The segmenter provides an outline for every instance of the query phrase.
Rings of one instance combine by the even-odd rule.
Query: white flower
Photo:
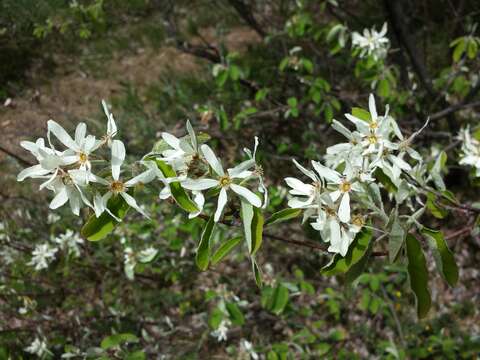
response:
[[[172,148],[162,151],[163,160],[172,166],[174,170],[178,172],[187,173],[190,167],[194,166],[200,159],[201,155],[199,151],[197,137],[189,120],[187,120],[186,125],[188,137],[184,139],[180,139],[169,133],[163,131],[162,136],[163,140]]]
[[[205,158],[211,167],[216,178],[187,179],[182,182],[182,186],[187,189],[197,191],[201,191],[219,186],[220,190],[218,200],[217,209],[214,216],[214,221],[218,223],[228,199],[227,196],[227,190],[231,189],[231,190],[251,204],[256,207],[262,207],[262,200],[254,193],[245,187],[234,183],[234,179],[245,179],[250,176],[250,172],[246,171],[254,165],[254,160],[248,160],[233,168],[228,169],[226,174],[219,160],[209,146],[205,144],[201,146],[201,150]]]
[[[49,213],[47,217],[47,223],[49,224],[53,224],[61,219],[61,217],[57,214],[53,213]]]
[[[336,171],[329,168],[315,161],[312,161],[312,165],[321,177],[325,179],[328,185],[334,185],[334,190],[329,195],[333,202],[340,200],[340,204],[338,210],[338,216],[341,221],[345,223],[350,222],[350,191],[362,192],[362,189],[359,184],[355,181],[354,176],[356,175],[352,170],[352,169],[347,162],[345,170],[345,175],[342,175]]]
[[[113,140],[111,148],[111,171],[112,179],[110,180],[105,179],[92,174],[91,180],[106,186],[108,191],[101,195],[97,193],[94,198],[94,208],[96,216],[98,217],[106,210],[111,216],[120,221],[107,207],[108,200],[113,196],[120,196],[126,201],[128,205],[132,207],[146,217],[149,217],[138,205],[136,201],[131,195],[127,193],[128,189],[139,183],[147,183],[155,179],[158,174],[158,169],[155,164],[148,162],[143,163],[149,168],[146,171],[125,182],[120,178],[121,167],[125,159],[126,154],[124,144],[119,140]]]
[[[375,28],[363,30],[363,36],[357,32],[352,32],[352,47],[360,49],[360,57],[362,58],[366,56],[366,55],[371,56],[376,60],[383,59],[387,54],[388,49],[389,45],[389,39],[385,36],[387,32],[387,23],[385,22],[380,32],[376,32]]]
[[[229,328],[228,328],[231,324],[229,320],[222,320],[217,329],[211,332],[211,335],[216,338],[218,342],[225,341],[227,340],[227,336]]]
[[[343,257],[347,254],[349,245],[353,242],[355,236],[360,230],[363,224],[360,224],[356,216],[352,223],[348,223],[341,221],[339,214],[332,199],[328,193],[324,193],[321,197],[321,206],[319,206],[317,217],[315,221],[311,225],[313,228],[321,233],[323,240],[330,243],[328,250],[329,252],[340,253]]]
[[[69,202],[72,211],[75,215],[79,215],[82,204],[83,203],[92,208],[94,207],[84,194],[84,189],[87,185],[87,181],[91,176],[84,170],[75,169],[66,171],[60,169],[56,176],[49,179],[46,183],[46,187],[54,192],[55,196],[52,200],[49,206],[53,210],[58,208]]]
[[[258,191],[263,194],[263,203],[262,208],[266,208],[268,201],[268,190],[264,183],[263,170],[262,166],[257,164],[256,158],[256,154],[259,143],[258,137],[255,136],[254,148],[253,153],[249,148],[244,148],[244,152],[248,155],[249,158],[255,162],[255,169],[251,172],[250,176],[256,176],[259,182]]]
[[[47,243],[39,245],[36,245],[35,249],[32,252],[32,258],[28,265],[33,266],[37,271],[48,268],[49,264],[55,259],[55,254],[57,253],[58,249],[54,247]]]
[[[68,251],[69,254],[73,254],[76,258],[80,256],[80,251],[79,244],[83,244],[84,240],[80,237],[78,233],[74,233],[72,230],[68,229],[66,232],[53,239],[54,243],[58,244],[61,249]]]
[[[461,130],[458,137],[462,142],[461,147],[461,158],[459,162],[460,165],[467,165],[473,167],[475,170],[475,176],[480,178],[480,141],[473,137],[472,138],[469,125],[467,127]]]
[[[127,246],[124,250],[124,270],[125,274],[129,280],[133,280],[134,278],[134,269],[137,263],[137,260],[134,252],[132,248]]]
[[[102,141],[108,145],[108,147],[111,147],[112,140],[113,138],[117,133],[117,127],[112,113],[109,111],[108,106],[104,100],[102,100],[102,106],[105,114],[107,118],[107,132],[105,136],[103,137]]]
[[[305,184],[300,180],[296,178],[290,177],[285,178],[285,181],[290,188],[289,193],[295,196],[301,196],[299,197],[293,197],[288,201],[288,205],[293,208],[304,208],[315,207],[315,201],[318,196],[324,188],[324,184],[322,179],[314,172],[305,168],[298,163],[294,158],[293,161],[296,166],[301,172],[312,180],[312,184]]]
[[[53,133],[62,144],[69,149],[63,153],[62,157],[67,164],[78,164],[78,169],[90,171],[91,167],[90,154],[101,145],[101,142],[97,141],[93,135],[86,135],[87,128],[85,123],[79,123],[76,128],[75,135],[75,139],[72,139],[70,135],[59,124],[52,120],[48,120],[48,138],[51,146],[54,148],[51,142],[50,134]]]
[[[24,349],[25,351],[29,353],[37,356],[41,358],[42,358],[47,355],[51,355],[51,353],[48,349],[45,340],[41,340],[37,337],[29,346]]]
[[[257,360],[259,359],[259,355],[254,351],[252,343],[244,339],[242,339],[241,342],[241,351],[242,351],[249,355],[253,360]]]
[[[138,252],[136,256],[139,262],[143,263],[147,263],[153,260],[156,255],[157,255],[158,251],[158,250],[152,247],[149,247],[145,249]]]
[[[65,159],[62,153],[53,149],[46,147],[43,138],[39,138],[35,143],[28,141],[23,141],[19,144],[31,153],[36,158],[39,163],[23,170],[17,175],[17,181],[22,181],[27,178],[48,178],[48,180],[39,187],[42,189],[51,181],[55,178],[61,166],[72,164],[68,160],[72,161],[72,159]]]

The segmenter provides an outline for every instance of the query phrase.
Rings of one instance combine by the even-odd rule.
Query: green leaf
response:
[[[427,195],[427,199],[426,206],[434,217],[441,219],[445,218],[448,214],[447,210],[437,205],[435,201],[436,201],[436,196],[433,192],[428,192]]]
[[[407,269],[409,276],[410,286],[415,296],[417,312],[418,317],[422,318],[426,316],[431,306],[431,298],[428,286],[428,272],[425,257],[419,242],[412,234],[408,234],[406,238],[406,244],[408,263]]]
[[[299,209],[287,208],[274,213],[265,221],[265,226],[273,225],[274,224],[292,219],[297,217],[302,214],[302,209]]]
[[[397,257],[399,252],[405,241],[406,235],[405,231],[401,225],[396,213],[389,236],[388,247],[389,261],[394,262]]]
[[[271,297],[271,301],[269,305],[269,310],[278,315],[282,313],[288,303],[289,297],[288,289],[283,285],[282,284],[278,284],[275,288]]]
[[[425,227],[420,231],[426,238],[431,249],[432,249],[437,267],[441,273],[444,278],[451,287],[455,286],[458,280],[459,275],[459,271],[453,255],[447,244],[442,232],[434,230]]]
[[[146,356],[144,352],[140,350],[139,350],[131,353],[126,356],[125,360],[142,360],[146,359]]]
[[[386,79],[382,79],[378,82],[377,89],[377,95],[384,98],[389,96],[390,92],[390,85],[388,80]]]
[[[190,213],[193,213],[198,211],[196,204],[192,201],[185,190],[181,186],[180,182],[173,182],[169,184],[172,196],[180,207],[184,210]],[[168,178],[177,176],[175,172],[171,166],[160,160],[155,160],[158,167],[162,172],[164,176]]]
[[[379,168],[377,168],[374,173],[374,177],[386,188],[388,192],[392,193],[396,193],[398,189],[388,176]]]
[[[264,219],[260,209],[254,207],[249,203],[242,201],[241,204],[241,214],[243,222],[244,228],[245,237],[250,254],[253,255],[257,252],[260,247],[262,243],[262,239]]]
[[[118,222],[110,214],[105,211],[97,218],[93,213],[82,228],[81,233],[82,236],[91,241],[98,241],[104,238],[113,231]],[[123,198],[123,197],[117,195],[110,198],[107,205],[108,209],[116,216],[121,219],[124,218],[129,208],[129,206]]]
[[[462,38],[457,44],[455,47],[453,54],[453,58],[454,62],[458,62],[465,51],[466,49],[466,42],[464,38]]]
[[[242,237],[238,236],[223,243],[212,256],[211,261],[212,265],[216,265],[218,263],[236,247],[242,241]]]
[[[230,319],[233,325],[237,325],[242,326],[245,322],[244,315],[236,304],[232,302],[227,302],[226,304],[226,308],[229,314],[230,318]]]
[[[372,230],[368,228],[364,227],[356,236],[354,240],[350,246],[347,253],[345,257],[343,257],[339,254],[335,254],[332,259],[327,265],[322,268],[321,273],[325,275],[335,275],[345,273],[355,264],[360,261],[367,251],[369,246],[370,241],[372,237]]]
[[[207,269],[209,263],[210,257],[210,240],[212,236],[215,224],[213,215],[211,216],[207,222],[203,231],[201,237],[196,253],[196,263],[199,269],[203,271]]]
[[[210,313],[208,321],[209,326],[213,329],[217,329],[219,326],[224,317],[224,313],[217,307],[216,308],[215,307],[211,313]]]
[[[139,341],[138,337],[132,334],[127,333],[124,333],[120,334],[114,334],[107,337],[102,340],[101,345],[102,349],[106,350],[120,345],[124,343],[136,343]]]
[[[255,281],[258,287],[262,289],[263,283],[260,269],[254,257],[251,258],[252,267],[252,271],[254,275]]]
[[[373,245],[372,241],[369,245],[367,250],[364,256],[362,256],[360,260],[351,266],[345,274],[345,279],[346,283],[351,283],[355,280],[363,273],[370,258],[370,257],[372,250],[372,243]]]
[[[296,108],[298,104],[298,102],[296,98],[294,97],[290,97],[289,99],[288,97],[287,104],[288,104],[290,108]]]
[[[358,107],[353,107],[351,113],[354,116],[358,118],[367,122],[371,122],[371,115],[368,111]]]

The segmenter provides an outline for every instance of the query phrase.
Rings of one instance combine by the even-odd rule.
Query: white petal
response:
[[[289,186],[295,191],[289,191],[294,195],[304,195],[309,196],[313,190],[313,186],[308,184],[306,184],[299,180],[295,178],[291,177],[288,177],[284,179],[288,186]]]
[[[339,173],[315,161],[312,161],[312,165],[319,175],[321,177],[327,180],[328,181],[335,183],[339,183],[341,177]]]
[[[346,223],[350,221],[350,197],[348,192],[347,192],[343,194],[340,204],[338,212],[339,219],[343,222]]]
[[[67,191],[66,187],[63,187],[56,195],[49,205],[50,209],[56,209],[60,207],[65,204],[68,200]]]
[[[212,179],[196,179],[198,180],[187,179],[181,183],[182,187],[186,189],[199,191],[201,190],[205,190],[216,186],[220,183],[216,180]]]
[[[176,137],[173,135],[166,132],[163,132],[161,136],[162,136],[163,139],[168,145],[177,150],[180,149],[180,140]]]
[[[47,174],[51,172],[49,171],[51,170],[45,169],[40,165],[35,165],[22,170],[17,176],[17,181],[23,181],[25,178],[38,176],[42,176]]]
[[[87,127],[86,124],[82,122],[77,125],[75,132],[75,142],[79,145],[81,145],[85,138],[86,134]]]
[[[139,207],[134,198],[127,193],[125,192],[121,192],[120,194],[125,200],[128,204],[144,216],[148,218],[150,217]]]
[[[395,166],[406,171],[411,171],[412,169],[410,165],[401,158],[396,156],[391,155],[389,158]]]
[[[227,193],[225,188],[222,188],[219,194],[217,208],[214,217],[214,221],[217,222],[220,220],[223,210],[226,204],[228,199],[227,197]]]
[[[235,184],[231,184],[230,187],[233,191],[244,198],[251,204],[256,207],[261,207],[262,203],[261,199],[254,193],[248,189],[242,186]]]
[[[340,247],[341,239],[340,224],[335,220],[331,220],[330,223],[330,234],[331,238],[330,241],[333,247],[338,251],[339,251]]]
[[[224,176],[225,174],[222,166],[219,160],[216,156],[213,151],[208,145],[204,144],[201,147],[202,152],[205,158],[216,174],[220,176]]]
[[[66,131],[59,124],[52,120],[47,121],[48,127],[48,136],[50,140],[49,136],[50,132],[54,134],[62,144],[71,149],[77,151],[79,150],[79,147]]]
[[[369,110],[373,121],[376,121],[378,116],[376,108],[375,99],[373,94],[370,94],[369,99]]]
[[[125,152],[125,147],[123,143],[119,140],[113,140],[112,143],[111,153],[111,157],[112,177],[116,180],[120,179],[119,178],[121,166],[125,158],[126,153]]]
[[[135,185],[139,183],[145,184],[150,182],[155,179],[156,175],[155,171],[151,169],[148,170],[136,176],[130,180],[126,182],[125,181],[125,186],[130,187]]]
[[[249,159],[249,160],[244,161],[238,165],[233,168],[227,169],[227,171],[230,177],[235,178],[243,178],[244,175],[249,174],[246,171],[255,165],[255,161],[253,159]]]
[[[192,146],[194,151],[196,151],[198,146],[196,135],[192,126],[189,120],[187,120],[186,126],[188,133],[190,137],[191,143]]]
[[[318,180],[313,171],[309,170],[308,170],[297,162],[295,159],[292,159],[292,160],[296,166],[301,172],[314,181],[314,182]]]

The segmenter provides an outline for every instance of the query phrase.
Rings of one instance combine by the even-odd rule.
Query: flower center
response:
[[[351,189],[351,183],[347,181],[343,181],[340,185],[339,187],[341,191],[345,193],[350,191]]]
[[[378,123],[376,121],[372,121],[369,125],[369,128],[372,130],[374,130],[378,128]]]
[[[113,181],[110,185],[110,190],[115,193],[119,193],[124,191],[125,190],[125,186],[124,186],[123,182],[116,180],[118,181]]]
[[[352,218],[352,224],[357,225],[355,226],[363,227],[364,223],[365,223],[363,217],[359,215],[354,215]]]
[[[326,214],[330,217],[336,217],[336,211],[334,209],[327,207],[325,209]]]
[[[228,187],[232,182],[229,176],[224,176],[220,178],[219,182],[222,188],[223,187]]]
[[[378,140],[377,136],[373,134],[371,136],[370,134],[367,138],[370,144],[376,144]]]
[[[83,165],[84,164],[88,161],[88,156],[87,154],[83,152],[79,152],[78,155],[79,163]]]

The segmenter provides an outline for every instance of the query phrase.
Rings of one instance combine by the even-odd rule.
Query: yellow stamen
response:
[[[125,188],[125,185],[120,181],[113,181],[110,185],[110,190],[115,193],[117,193],[124,192]]]
[[[343,181],[340,185],[339,187],[341,191],[345,193],[350,191],[351,189],[351,183],[347,181]]]
[[[88,161],[88,155],[86,153],[82,152],[80,152],[79,154],[78,152],[79,163],[83,165],[84,164]]]
[[[221,187],[225,187],[229,186],[232,182],[229,176],[224,176],[220,178],[219,182],[221,186]]]
[[[354,225],[361,227],[363,227],[364,223],[365,223],[363,217],[359,215],[354,215],[351,220]]]
[[[372,134],[373,135],[368,136],[367,138],[370,144],[376,144],[378,140],[377,136]]]

